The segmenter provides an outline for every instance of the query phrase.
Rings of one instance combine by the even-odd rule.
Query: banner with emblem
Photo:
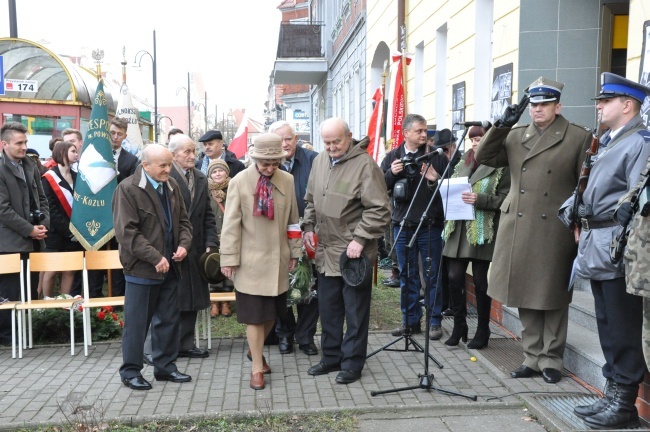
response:
[[[393,63],[391,67],[391,75],[387,119],[387,128],[386,135],[392,143],[392,149],[397,147],[403,142],[403,136],[402,123],[406,115],[406,104],[404,86],[405,66],[411,64],[412,54],[393,53],[392,57]]]
[[[117,176],[114,158],[111,147],[110,140],[108,115],[106,98],[103,87],[103,81],[99,81],[94,97],[88,131],[85,137],[80,160],[78,164],[78,174],[74,190],[70,229],[76,238],[86,250],[98,250],[114,236],[112,212],[112,197],[117,185]]]

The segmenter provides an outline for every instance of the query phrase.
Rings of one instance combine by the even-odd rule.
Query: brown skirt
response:
[[[286,292],[277,296],[265,296],[246,294],[235,290],[236,298],[237,322],[245,324],[263,324],[271,321],[275,321],[277,316],[281,319],[285,319],[287,314],[287,294]]]

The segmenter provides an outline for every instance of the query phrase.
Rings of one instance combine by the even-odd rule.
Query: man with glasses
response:
[[[403,123],[404,141],[401,145],[387,154],[381,164],[387,189],[393,193],[392,227],[399,266],[401,297],[402,325],[392,332],[393,336],[421,333],[422,308],[419,301],[420,295],[421,279],[419,274],[420,260],[424,265],[430,257],[431,266],[423,271],[428,274],[428,280],[424,284],[429,291],[427,308],[430,310],[429,335],[430,340],[439,340],[442,336],[442,297],[439,290],[437,277],[442,246],[441,236],[444,220],[442,201],[439,193],[434,194],[437,183],[448,163],[447,158],[441,155],[432,155],[429,164],[425,161],[416,164],[414,160],[424,155],[426,151],[427,127],[425,118],[417,114],[408,114]],[[416,229],[431,199],[434,203],[429,207],[412,248],[406,247],[416,233]]]

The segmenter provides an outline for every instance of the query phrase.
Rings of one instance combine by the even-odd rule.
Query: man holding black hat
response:
[[[232,178],[245,168],[244,164],[237,159],[235,155],[224,148],[222,133],[217,130],[210,130],[198,139],[203,143],[204,155],[197,159],[195,167],[200,170],[203,174],[207,175],[207,170],[211,161],[220,158],[226,161],[230,169],[230,177]]]
[[[479,163],[493,167],[510,167],[511,189],[501,207],[499,233],[496,239],[488,290],[489,296],[506,305],[518,308],[522,327],[523,365],[511,372],[512,378],[529,378],[541,371],[546,382],[555,383],[561,380],[568,323],[568,311],[572,296],[568,288],[576,247],[573,235],[554,215],[565,200],[573,193],[579,178],[581,166],[592,137],[589,129],[569,123],[561,114],[560,98],[564,84],[540,76],[525,90],[530,100],[530,113],[533,124],[514,127],[528,102],[525,96],[519,105],[508,105],[501,117],[483,138],[475,156]]]
[[[372,285],[369,281],[353,287],[342,276],[340,265],[341,254],[346,254],[348,258],[357,259],[364,254],[371,263],[377,259],[377,239],[382,236],[389,219],[388,196],[380,169],[366,151],[369,141],[367,137],[360,142],[354,140],[347,124],[341,118],[331,118],[321,123],[320,131],[326,151],[314,158],[305,196],[306,205],[302,227],[305,245],[312,249],[316,246],[314,240],[314,230],[317,234],[316,265],[318,274],[319,306],[322,329],[321,343],[322,355],[320,362],[307,370],[309,375],[321,375],[340,370],[336,378],[337,383],[348,384],[359,380],[366,360],[371,294]]]
[[[642,348],[642,298],[626,292],[624,262],[612,263],[609,252],[609,243],[622,229],[613,218],[619,199],[636,185],[650,155],[650,137],[639,114],[640,108],[650,89],[617,75],[606,72],[601,75],[601,93],[595,98],[602,125],[610,129],[600,138],[600,146],[591,168],[591,173],[578,210],[582,225],[575,267],[575,275],[590,280],[594,297],[599,337],[606,362],[601,371],[607,380],[604,398],[592,405],[576,407],[574,411],[590,427],[600,429],[614,429],[640,426],[635,404],[639,385],[643,380],[646,369]],[[571,216],[573,197],[562,206],[559,217],[567,223],[572,223]]]

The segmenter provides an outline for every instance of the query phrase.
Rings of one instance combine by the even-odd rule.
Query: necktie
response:
[[[162,183],[158,185],[157,189],[157,193],[162,196],[164,192],[163,191],[163,185]]]
[[[287,172],[291,172],[291,162],[289,161],[285,161],[284,166]]]
[[[609,135],[603,139],[602,143],[600,143],[604,146],[607,146],[611,140],[611,134]]]
[[[185,176],[188,182],[189,182],[190,178],[190,170],[188,170],[185,172]]]

